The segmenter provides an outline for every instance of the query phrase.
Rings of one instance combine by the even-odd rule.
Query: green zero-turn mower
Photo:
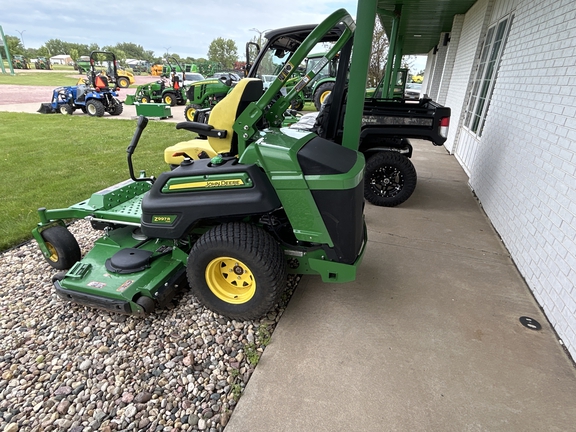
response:
[[[349,14],[341,9],[328,17],[304,42],[286,65],[267,91],[263,92],[262,81],[254,78],[241,80],[221,103],[226,109],[213,112],[210,117],[220,127],[190,122],[179,123],[176,127],[198,132],[209,139],[197,139],[199,148],[212,139],[227,143],[228,149],[221,148],[212,158],[193,159],[184,153],[184,161],[174,170],[162,173],[158,178],[135,175],[131,158],[147,122],[145,117],[139,117],[135,134],[127,150],[130,179],[95,193],[88,199],[64,209],[39,209],[40,223],[32,232],[46,260],[56,269],[69,271],[58,273],[52,278],[57,294],[66,300],[122,313],[142,315],[166,304],[187,277],[191,289],[200,301],[215,312],[234,319],[251,319],[263,316],[278,300],[285,287],[287,273],[320,275],[325,282],[346,282],[354,279],[367,243],[363,212],[363,154],[321,138],[315,134],[280,127],[282,114],[290,103],[291,95],[284,97],[277,94],[294,69],[322,36],[339,21],[347,27],[329,55],[334,55],[352,36],[355,25]],[[66,228],[64,220],[85,218],[104,233],[82,259],[76,239]]]

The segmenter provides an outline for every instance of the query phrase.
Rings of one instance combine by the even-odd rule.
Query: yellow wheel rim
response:
[[[148,98],[146,97],[142,97],[141,100],[142,103],[148,103]]]
[[[192,107],[186,110],[186,117],[188,121],[194,121],[194,115],[196,111],[196,109]]]
[[[58,260],[58,254],[56,250],[52,244],[47,242],[46,241],[46,246],[50,254],[50,255],[48,258],[49,260],[53,262],[57,262]]]
[[[165,99],[166,103],[171,105],[172,103],[172,98],[170,96],[166,96]]]
[[[331,92],[332,91],[326,91],[322,93],[320,97],[320,102],[321,104],[324,103],[325,100]]]
[[[229,257],[220,257],[211,261],[207,266],[205,272],[205,279],[210,290],[222,301],[232,304],[240,304],[248,302],[254,295],[256,291],[256,282],[252,273],[248,267],[242,261]]]

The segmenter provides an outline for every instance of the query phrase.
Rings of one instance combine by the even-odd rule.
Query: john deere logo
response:
[[[239,186],[244,184],[244,182],[240,179],[232,179],[230,180],[223,180],[207,181],[206,183],[206,187],[218,187],[235,186]]]
[[[201,188],[208,188],[229,187],[242,186],[246,183],[241,179],[222,179],[218,180],[211,180],[196,182],[176,184],[171,184],[169,187],[170,190],[184,189]]]

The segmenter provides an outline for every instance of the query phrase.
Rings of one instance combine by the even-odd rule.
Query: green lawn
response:
[[[129,178],[126,160],[126,149],[134,133],[136,121],[78,116],[44,115],[0,112],[0,181],[3,186],[0,195],[0,252],[31,238],[31,231],[39,221],[36,210],[40,207],[53,208],[64,208],[90,197],[92,193]],[[168,169],[163,159],[164,147],[192,138],[191,132],[175,129],[175,124],[151,121],[143,134],[133,159],[136,173],[145,168],[148,175],[157,175]]]
[[[74,71],[52,71],[51,73],[39,72],[24,72],[16,70],[14,75],[0,73],[0,85],[4,84],[19,85],[42,86],[52,86],[56,87],[61,86],[71,86],[76,85],[78,79],[70,76],[78,73]]]

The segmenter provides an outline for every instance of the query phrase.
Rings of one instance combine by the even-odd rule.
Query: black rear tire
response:
[[[290,108],[294,110],[301,111],[304,107],[304,101],[297,99],[295,99],[291,101]]]
[[[322,104],[331,92],[334,86],[334,82],[326,82],[322,84],[315,90],[313,98],[316,110],[319,111]]]
[[[111,112],[110,110],[110,115],[115,116],[122,114],[123,110],[123,104],[119,102],[115,105],[115,106]]]
[[[95,100],[89,100],[86,104],[86,110],[89,116],[102,117],[105,112],[105,108],[101,101]]]
[[[195,121],[202,123],[204,122],[203,119],[204,116],[202,114],[202,119],[198,118],[200,117],[200,114],[196,121],[194,120],[194,116],[197,110],[202,109],[202,106],[197,104],[192,104],[185,107],[185,117],[187,121],[193,122]]]
[[[369,158],[366,164],[365,173],[365,178],[364,195],[367,200],[374,205],[388,207],[394,207],[406,201],[411,196],[415,189],[417,181],[417,175],[413,164],[407,157],[395,152],[385,151],[377,153]]]
[[[129,78],[125,77],[119,77],[117,83],[119,87],[123,88],[127,88],[130,86],[130,82]]]
[[[201,236],[194,246],[188,259],[187,274],[191,291],[207,307],[217,313],[232,319],[249,320],[260,318],[269,311],[279,299],[286,286],[286,263],[282,250],[276,241],[263,229],[250,224],[235,222],[216,226]]]
[[[49,257],[45,257],[46,261],[54,268],[60,270],[70,269],[75,263],[81,259],[81,252],[78,243],[73,235],[65,227],[57,225],[44,230],[41,234],[51,254]]]
[[[162,102],[168,105],[172,106],[176,106],[177,104],[177,98],[176,94],[170,92],[165,94],[164,94],[162,98]]]

